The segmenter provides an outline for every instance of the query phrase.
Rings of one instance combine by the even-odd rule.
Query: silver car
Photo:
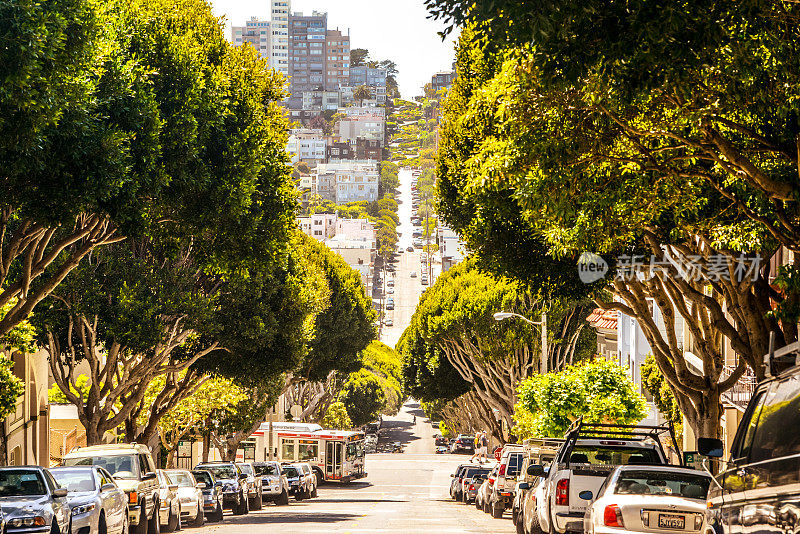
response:
[[[164,532],[173,532],[181,529],[181,512],[180,501],[177,494],[177,485],[169,481],[163,470],[156,470],[159,486],[159,521],[161,528]]]
[[[198,527],[204,525],[204,510],[203,505],[204,501],[202,489],[206,487],[204,483],[198,483],[193,475],[188,470],[166,470],[165,473],[171,483],[177,485],[177,494],[180,504],[180,511],[182,520],[188,520],[191,526]]]
[[[286,477],[283,473],[279,462],[275,461],[268,461],[266,462],[257,462],[253,464],[257,476],[261,477],[262,485],[262,497],[264,501],[272,501],[277,505],[289,505],[289,484]]]
[[[67,489],[60,487],[48,470],[37,466],[24,466],[22,467],[0,467],[0,505],[5,521],[3,532],[19,534],[50,532],[54,525],[59,532],[69,532],[70,516],[70,509],[67,503]]]
[[[66,488],[68,492],[67,501],[71,510],[72,522],[72,532],[76,534],[92,533],[123,534],[128,530],[128,498],[124,491],[120,489],[110,474],[104,468],[97,466],[83,466],[79,467],[53,467],[50,472],[62,488]]]

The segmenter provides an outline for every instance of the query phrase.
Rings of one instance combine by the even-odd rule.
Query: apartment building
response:
[[[325,54],[327,23],[327,13],[313,11],[311,15],[305,15],[301,13],[293,13],[289,18],[289,59],[290,91],[293,98],[302,98],[303,91],[322,91],[325,87]]]
[[[339,91],[329,91],[318,90],[314,91],[302,91],[302,109],[338,110],[341,105],[340,95]]]
[[[354,159],[355,152],[349,143],[336,142],[328,145],[326,154],[328,161],[339,160],[349,160]]]
[[[435,92],[445,88],[450,88],[452,84],[456,77],[456,73],[454,69],[453,71],[445,71],[439,72],[433,75],[431,80],[431,84]]]
[[[356,143],[355,158],[361,160],[368,160],[370,159],[380,161],[382,158],[383,151],[381,142],[379,140],[371,139],[357,138]]]
[[[234,45],[239,46],[248,43],[256,49],[261,57],[271,63],[271,25],[269,20],[261,20],[256,17],[252,17],[244,26],[232,26],[232,41]]]
[[[301,230],[308,236],[313,237],[319,241],[324,241],[336,235],[338,217],[334,214],[314,214],[296,218]]]
[[[276,70],[286,77],[290,76],[289,65],[289,17],[291,8],[291,4],[290,0],[271,0],[271,22],[270,27],[271,31],[270,54],[270,65]]]
[[[386,69],[380,68],[371,68],[362,64],[361,66],[351,67],[349,74],[349,85],[353,87],[364,85],[371,87],[378,86],[386,87],[387,73]]]
[[[325,162],[327,155],[327,143],[325,139],[321,137],[299,137],[294,135],[290,135],[287,142],[287,150],[291,155],[291,163],[294,164],[303,161],[313,165]]]
[[[368,115],[375,115],[385,119],[386,115],[386,109],[382,107],[368,106],[357,106],[341,107],[338,111],[348,117],[356,117]]]
[[[442,264],[442,272],[446,272],[451,268],[462,261],[467,256],[466,246],[460,239],[457,233],[445,225],[440,224],[437,228],[436,237]]]
[[[383,145],[385,142],[385,120],[381,115],[375,114],[365,114],[361,115],[348,117],[339,121],[339,136],[342,141],[348,142],[355,147],[358,138],[377,140]]]
[[[339,87],[349,85],[350,68],[350,37],[337,29],[326,31],[326,39],[325,88],[329,90],[338,90]]]
[[[378,197],[378,187],[379,175],[378,162],[374,160],[342,160],[317,165],[317,194],[324,197],[320,191],[320,175],[325,175],[328,181],[333,173],[333,201],[339,204],[360,201],[375,201]]]

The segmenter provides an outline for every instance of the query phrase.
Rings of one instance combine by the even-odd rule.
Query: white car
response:
[[[412,271],[410,274],[411,279],[412,278],[416,278],[417,277],[417,273],[416,271]]]
[[[580,497],[586,500],[593,499],[584,517],[584,534],[618,534],[623,531],[658,533],[668,534],[678,532],[700,532],[704,531],[706,500],[711,478],[707,473],[691,469],[672,466],[657,466],[628,465],[618,467],[612,471],[595,496],[589,490],[580,493]]]
[[[393,319],[391,318],[387,318],[385,319],[384,320],[384,325],[389,327],[393,326]]]
[[[394,288],[390,287],[389,287],[387,291],[387,294],[394,294]]]

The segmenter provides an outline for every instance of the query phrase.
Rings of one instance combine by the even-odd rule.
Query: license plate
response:
[[[685,530],[685,516],[681,515],[665,514],[658,514],[658,524],[659,528],[676,529]]]

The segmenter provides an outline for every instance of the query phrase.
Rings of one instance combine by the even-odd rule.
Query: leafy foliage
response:
[[[361,426],[377,418],[386,404],[386,398],[383,387],[379,378],[365,369],[352,373],[340,394],[339,399],[343,403],[354,426]]]
[[[334,401],[329,407],[320,423],[323,428],[341,430],[350,430],[354,426],[348,414],[345,404],[340,401]]]
[[[518,386],[519,401],[515,415],[517,426],[514,431],[519,437],[560,437],[573,421],[581,417],[588,422],[630,424],[636,423],[645,417],[647,413],[645,400],[636,390],[623,368],[602,358],[572,366],[560,372],[532,376]]]
[[[25,393],[25,386],[24,381],[13,374],[13,362],[3,354],[0,354],[0,419],[4,420],[5,418],[16,410],[17,402],[18,398]]]

